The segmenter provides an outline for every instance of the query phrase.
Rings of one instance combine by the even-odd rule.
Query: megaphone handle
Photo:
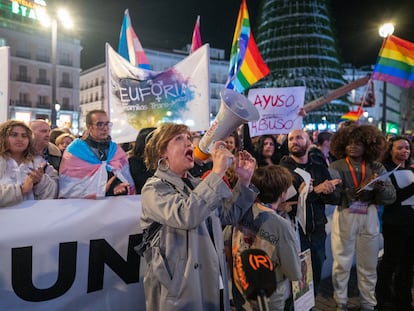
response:
[[[259,311],[270,311],[265,292],[263,289],[260,289],[257,296],[258,308]]]

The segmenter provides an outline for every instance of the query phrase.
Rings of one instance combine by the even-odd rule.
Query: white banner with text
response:
[[[133,249],[140,242],[141,236],[140,222],[141,204],[140,195],[107,198],[103,200],[89,200],[83,199],[26,201],[16,206],[0,209],[0,310],[29,310],[33,311],[44,310],[86,310],[145,310],[145,301],[139,268],[141,259]]]
[[[135,141],[138,131],[146,127],[157,127],[164,122],[186,124],[193,131],[207,130],[209,126],[209,44],[205,45],[172,67],[162,72],[151,71],[135,67],[117,53],[107,43],[106,50],[106,56],[109,110],[111,120],[114,124],[111,133],[112,139],[118,143]]]
[[[258,121],[249,122],[250,137],[259,136],[269,134],[287,134],[294,129],[302,129],[302,117],[297,115],[304,104],[305,87],[289,87],[287,88],[265,88],[249,89],[248,98],[259,111],[260,117]]]

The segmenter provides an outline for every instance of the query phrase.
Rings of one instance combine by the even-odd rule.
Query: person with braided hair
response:
[[[382,178],[372,183],[370,187],[364,187],[379,176],[387,172],[384,166],[378,161],[381,157],[386,145],[385,138],[379,130],[373,126],[352,124],[339,130],[332,136],[330,148],[332,153],[338,160],[332,163],[329,167],[332,177],[341,179],[341,203],[336,208],[333,215],[331,240],[333,259],[332,276],[334,291],[334,298],[337,304],[337,310],[347,310],[347,291],[350,272],[353,263],[354,253],[356,257],[357,273],[361,304],[361,310],[374,310],[377,303],[375,295],[375,289],[377,278],[377,267],[380,235],[377,205],[387,205],[393,203],[396,198],[396,192],[389,178]]]

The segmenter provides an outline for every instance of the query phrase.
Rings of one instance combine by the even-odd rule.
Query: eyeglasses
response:
[[[111,128],[113,124],[112,122],[105,122],[99,121],[95,123],[95,126],[101,129],[105,127],[106,125],[109,128]]]

